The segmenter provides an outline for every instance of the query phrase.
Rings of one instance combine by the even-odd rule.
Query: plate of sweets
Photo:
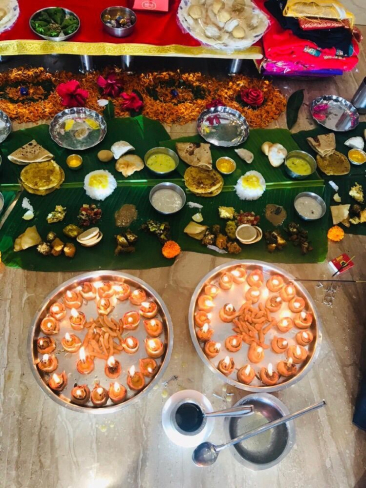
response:
[[[206,365],[226,382],[241,389],[255,392],[280,390],[297,382],[308,373],[319,353],[322,335],[320,320],[312,299],[304,287],[289,274],[280,268],[258,261],[248,261],[244,260],[222,265],[216,268],[205,276],[198,285],[192,297],[189,313],[189,325],[192,340],[199,355]]]
[[[159,295],[142,280],[121,272],[98,271],[84,274],[67,281],[54,290],[44,301],[34,318],[28,337],[28,354],[32,372],[37,382],[47,395],[60,405],[73,410],[91,413],[106,413],[113,412],[133,403],[144,394],[151,390],[161,377],[168,364],[171,355],[173,336],[171,321],[168,310]]]

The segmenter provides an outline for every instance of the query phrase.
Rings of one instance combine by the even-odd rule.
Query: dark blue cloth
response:
[[[357,427],[363,430],[366,430],[366,375],[361,383],[361,388],[358,395],[355,407],[353,422]]]

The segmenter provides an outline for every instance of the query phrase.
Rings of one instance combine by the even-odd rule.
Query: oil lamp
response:
[[[93,300],[96,298],[96,294],[97,292],[95,287],[92,283],[88,282],[84,282],[80,288],[80,293],[83,298],[83,299],[88,301]]]
[[[136,289],[130,294],[129,299],[132,304],[139,306],[143,303],[142,302],[146,301],[146,294],[144,290],[142,289]]]
[[[242,346],[242,336],[240,335],[234,335],[232,336],[228,336],[225,341],[225,347],[228,351],[232,352],[236,352],[240,350]]]
[[[130,295],[131,291],[130,287],[128,284],[124,283],[120,283],[120,284],[114,286],[115,294],[116,298],[120,301],[123,301],[127,300]]]
[[[108,395],[108,391],[104,388],[99,385],[96,385],[91,392],[91,400],[94,406],[99,407],[100,407],[104,406],[107,402],[109,397]]]
[[[248,364],[239,369],[237,373],[237,378],[239,382],[249,385],[253,380],[255,376],[255,372],[253,368]]]
[[[228,376],[234,371],[235,365],[233,358],[231,358],[228,356],[224,357],[226,358],[220,360],[218,364],[218,370],[226,376]]]
[[[157,358],[161,357],[164,353],[164,345],[160,339],[159,338],[155,338],[153,339],[145,339],[145,348],[148,356],[153,358]]]
[[[155,360],[151,358],[143,358],[139,360],[139,366],[141,373],[145,376],[150,378],[154,376],[158,370],[158,366]]]
[[[59,321],[66,317],[66,309],[64,305],[64,304],[56,302],[51,306],[49,311],[51,316],[57,320]]]
[[[145,384],[145,380],[143,375],[141,372],[137,372],[135,368],[135,366],[131,366],[131,367],[128,372],[127,380],[127,384],[130,389],[136,391],[140,391],[144,388]]]
[[[200,328],[204,326],[206,323],[210,323],[211,321],[212,315],[213,314],[202,311],[196,311],[194,317],[195,325]]]
[[[105,367],[105,373],[109,378],[114,379],[118,378],[122,371],[122,368],[120,362],[113,357],[115,356],[110,356],[107,361]]]
[[[109,299],[113,297],[115,293],[115,289],[112,283],[110,282],[105,282],[100,286],[98,288],[98,296],[101,298],[107,298]]]
[[[152,301],[146,301],[142,303],[140,307],[140,315],[144,317],[150,319],[156,316],[158,311],[158,308],[156,303]]]
[[[91,357],[86,355],[84,347],[81,347],[79,353],[80,358],[77,362],[76,368],[79,373],[84,375],[89,374],[94,370],[94,361]]]
[[[77,352],[80,348],[82,344],[81,340],[76,335],[72,334],[70,334],[67,332],[64,337],[61,341],[62,347],[68,352],[73,353]]]
[[[226,323],[228,323],[232,322],[237,315],[237,313],[235,308],[231,303],[227,303],[229,304],[226,304],[221,308],[219,312],[219,316],[222,321]]]
[[[97,309],[99,314],[102,315],[107,315],[113,311],[114,307],[110,299],[106,298],[101,298],[103,299],[97,300]]]
[[[209,324],[205,324],[201,329],[197,329],[196,334],[199,340],[203,342],[206,342],[210,340],[211,339],[214,332],[214,330],[209,328]]]
[[[277,365],[277,369],[279,374],[284,377],[288,377],[295,376],[297,373],[297,367],[293,362],[292,358],[290,358],[286,361],[280,361]]]
[[[127,394],[127,392],[126,388],[122,385],[116,382],[110,384],[109,392],[109,397],[114,404],[118,404],[123,402],[126,398]]]
[[[77,309],[81,307],[83,302],[83,298],[77,290],[67,290],[63,298],[64,305],[68,308],[70,309],[75,308]]]
[[[130,336],[126,338],[123,343],[123,348],[127,354],[135,354],[139,348],[139,343],[138,339],[132,336]]]
[[[211,284],[207,284],[209,285],[206,285],[204,290],[205,294],[206,295],[210,296],[213,298],[214,298],[218,295],[220,290],[219,289],[216,285]]]
[[[233,284],[233,277],[231,273],[223,273],[220,278],[219,281],[219,287],[224,290],[230,290]]]
[[[201,310],[208,313],[212,311],[214,307],[214,303],[212,297],[208,295],[202,295],[198,298],[197,303],[199,310]]]
[[[136,311],[130,311],[125,313],[122,320],[123,324],[123,328],[127,330],[136,330],[140,322],[140,314]]]
[[[274,336],[271,342],[271,347],[274,353],[279,354],[283,353],[287,350],[288,346],[288,341],[285,339],[280,337]]]
[[[90,390],[88,386],[86,385],[77,385],[72,389],[71,394],[71,399],[73,403],[80,405],[84,405],[89,401],[90,397]]]
[[[266,285],[268,289],[272,292],[276,293],[280,291],[284,285],[284,281],[282,277],[279,275],[272,275],[267,281]]]
[[[72,308],[70,313],[71,313],[70,319],[70,324],[72,328],[73,329],[79,331],[83,329],[85,324],[86,320],[85,314],[83,312],[79,312],[74,308]]]
[[[249,361],[256,364],[257,363],[261,362],[264,358],[264,351],[262,347],[257,345],[254,341],[250,346],[248,350],[248,357]]]
[[[307,350],[302,346],[300,345],[293,345],[288,348],[287,353],[287,357],[292,359],[292,360],[294,364],[299,364],[301,363],[307,358],[308,354]]]
[[[263,384],[267,385],[268,386],[272,386],[276,384],[278,382],[279,378],[279,374],[275,371],[273,369],[272,363],[269,363],[267,368],[263,367],[261,368],[260,373],[260,378]]]
[[[54,354],[44,354],[42,358],[38,363],[37,365],[40,370],[46,373],[51,373],[57,369],[58,365],[58,361]]]
[[[247,274],[245,268],[241,266],[240,266],[230,272],[233,278],[234,283],[239,284],[241,284],[245,282]]]
[[[221,348],[221,344],[217,342],[211,341],[207,341],[204,346],[204,351],[207,357],[212,358],[216,357],[219,353]]]
[[[53,352],[56,348],[56,344],[53,338],[49,337],[39,337],[37,340],[37,349],[38,353],[43,354],[49,354]]]
[[[163,325],[161,321],[157,319],[153,319],[149,320],[144,320],[144,326],[146,331],[149,336],[153,337],[157,337],[161,335],[163,331]]]
[[[66,387],[67,383],[67,376],[65,371],[64,371],[60,374],[58,374],[54,373],[50,379],[48,384],[50,388],[54,391],[59,392],[63,390]]]
[[[42,321],[40,325],[40,327],[43,333],[47,335],[54,335],[58,333],[60,329],[60,326],[58,321],[52,316],[46,316]]]

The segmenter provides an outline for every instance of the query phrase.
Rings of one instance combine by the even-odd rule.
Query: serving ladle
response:
[[[254,409],[252,405],[241,405],[241,406],[229,408],[227,409],[211,412],[205,412],[202,410],[203,417],[208,417],[206,418],[215,417],[239,417],[244,415],[248,415],[254,412]]]
[[[228,447],[260,434],[266,431],[299,417],[324,406],[327,403],[323,400],[318,403],[283,417],[277,420],[268,423],[258,428],[252,430],[231,440],[231,441],[225,444],[215,445],[209,442],[205,442],[199,445],[193,452],[192,459],[195,464],[200,467],[207,467],[215,463],[218,457],[220,452]]]

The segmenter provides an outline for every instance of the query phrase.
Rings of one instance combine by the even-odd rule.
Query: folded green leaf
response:
[[[304,88],[291,94],[287,102],[286,115],[287,126],[290,131],[297,121],[299,111],[304,99]]]
[[[114,119],[115,115],[114,105],[112,101],[109,101],[107,105],[105,107],[103,111],[103,115],[106,120]]]

